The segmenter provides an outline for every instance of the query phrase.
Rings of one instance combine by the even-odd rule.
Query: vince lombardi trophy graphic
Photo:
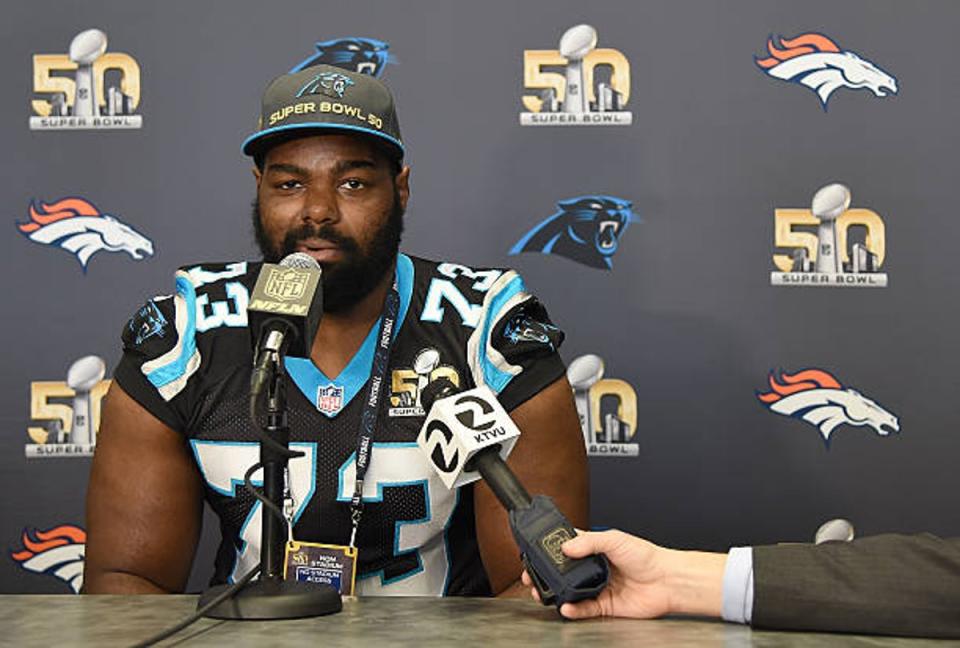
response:
[[[567,370],[567,379],[574,391],[575,404],[586,444],[590,444],[595,442],[592,426],[589,397],[589,391],[592,386],[602,379],[604,372],[604,362],[598,355],[588,354],[574,359],[570,364]]]
[[[69,52],[69,59],[78,65],[75,77],[76,93],[74,99],[74,110],[73,115],[78,116],[92,117],[99,116],[99,107],[96,102],[93,73],[93,63],[105,53],[107,46],[107,38],[105,33],[97,29],[88,29],[75,36],[70,45]]]
[[[440,356],[438,351],[433,348],[427,348],[419,352],[415,358],[413,364],[413,369],[417,376],[417,394],[414,402],[411,406],[421,407],[420,395],[429,383],[430,374],[438,367],[440,360]]]
[[[581,24],[568,29],[561,38],[559,46],[559,51],[562,56],[567,58],[565,96],[563,107],[564,112],[582,114],[589,111],[588,93],[586,88],[583,67],[583,58],[596,48],[598,39],[597,31],[591,25]]]
[[[104,378],[106,371],[105,363],[101,358],[92,355],[80,358],[69,367],[66,380],[68,387],[74,390],[72,429],[70,435],[70,441],[76,445],[96,444],[96,431],[91,416],[92,412],[90,391]]]
[[[818,229],[818,252],[816,262],[816,273],[838,274],[843,271],[841,252],[838,248],[836,221],[849,207],[851,199],[850,190],[844,185],[836,183],[825,186],[817,191],[813,198],[811,209],[813,215],[820,221]]]

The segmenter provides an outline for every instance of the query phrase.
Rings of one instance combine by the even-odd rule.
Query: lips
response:
[[[319,262],[330,261],[338,259],[343,256],[343,252],[341,248],[334,243],[321,239],[317,239],[313,238],[302,241],[296,246],[296,251],[305,253],[309,255]]]

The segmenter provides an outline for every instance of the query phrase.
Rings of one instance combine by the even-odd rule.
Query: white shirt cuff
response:
[[[729,551],[722,583],[722,617],[724,621],[750,624],[752,616],[753,601],[754,593],[752,551],[752,547],[734,547]]]

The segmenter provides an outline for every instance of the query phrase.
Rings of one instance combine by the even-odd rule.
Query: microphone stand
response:
[[[339,593],[330,585],[310,582],[288,581],[283,579],[284,547],[287,539],[285,522],[267,507],[262,504],[261,517],[260,577],[207,612],[205,616],[218,619],[250,619],[263,620],[301,618],[325,615],[341,611],[342,603]],[[263,434],[284,448],[288,448],[289,434],[283,364],[278,350],[266,349],[261,352],[267,354],[268,376],[266,382],[266,423]],[[263,496],[282,510],[284,489],[284,479],[289,455],[261,440],[260,451],[260,462],[263,468]],[[200,609],[232,585],[214,586],[203,593],[198,604]],[[259,425],[258,420],[254,417],[253,425]]]

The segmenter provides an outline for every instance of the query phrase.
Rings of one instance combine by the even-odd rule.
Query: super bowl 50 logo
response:
[[[448,378],[455,386],[460,387],[460,378],[453,366],[441,364],[440,353],[435,348],[429,347],[418,352],[414,359],[410,368],[397,369],[392,372],[389,417],[413,417],[424,416],[426,412],[421,403],[420,396],[424,388],[432,382],[441,378]]]
[[[639,445],[635,439],[637,422],[637,396],[631,385],[625,381],[613,378],[604,378],[605,369],[604,362],[599,356],[588,354],[574,359],[568,367],[567,378],[574,392],[575,403],[584,437],[588,456],[639,456]]]
[[[32,100],[33,115],[29,121],[31,130],[128,129],[137,129],[142,127],[142,117],[134,113],[140,102],[141,94],[140,67],[129,54],[107,51],[107,35],[98,29],[89,29],[78,34],[70,43],[68,54],[34,54],[33,59],[33,92],[38,97]]]
[[[887,274],[879,271],[886,258],[885,229],[884,222],[878,214],[870,209],[858,208],[850,209],[851,193],[843,184],[831,184],[822,188],[814,195],[810,209],[775,209],[774,243],[777,249],[787,253],[773,254],[773,261],[778,271],[771,272],[771,286],[818,286],[887,287]]]
[[[523,94],[522,101],[525,111],[520,114],[521,125],[631,125],[632,113],[624,110],[630,96],[630,68],[628,60],[619,50],[607,48],[597,48],[598,32],[590,25],[582,24],[570,28],[561,36],[558,50],[524,50],[524,88],[537,94]]]
[[[39,381],[31,383],[30,410],[31,423],[26,430],[32,443],[25,445],[26,458],[43,458],[69,456],[92,456],[100,423],[102,400],[110,385],[110,380],[104,380],[106,369],[104,361],[96,355],[81,357],[69,367],[65,381]]]

